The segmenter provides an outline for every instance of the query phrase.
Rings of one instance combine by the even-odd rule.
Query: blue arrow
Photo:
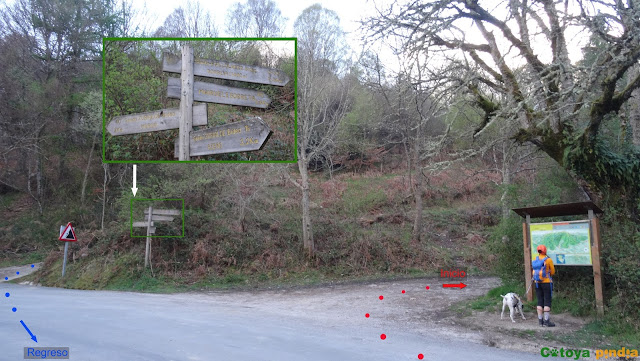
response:
[[[32,333],[22,320],[20,320],[20,322],[29,334],[33,340],[37,343],[37,339],[35,335],[32,334]]]

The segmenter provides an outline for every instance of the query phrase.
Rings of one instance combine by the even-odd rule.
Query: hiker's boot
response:
[[[543,327],[544,326],[544,322],[543,319],[540,318],[539,321],[539,326]]]
[[[543,326],[546,327],[555,327],[555,323],[553,323],[550,319],[548,320],[544,320]]]

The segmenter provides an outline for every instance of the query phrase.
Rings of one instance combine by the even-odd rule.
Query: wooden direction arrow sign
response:
[[[152,211],[153,215],[165,215],[169,216],[170,215],[179,216],[182,214],[180,210],[164,209],[153,209]],[[145,209],[144,212],[145,215],[149,213],[149,209]]]
[[[286,85],[289,81],[289,77],[282,71],[275,69],[229,62],[195,58],[194,61],[194,75],[199,76],[241,81],[282,86]],[[182,62],[181,57],[165,52],[163,60],[163,71],[177,73],[181,73],[182,69]]]
[[[174,220],[174,217],[168,216],[157,215],[153,214],[151,220],[154,221],[169,221],[169,222]],[[149,218],[148,213],[145,216],[145,221],[148,221]]]
[[[142,113],[126,115],[115,117],[110,121],[106,128],[111,135],[115,136],[140,133],[173,129],[179,129],[180,114],[180,110],[176,108],[164,109],[157,111]],[[193,105],[193,126],[202,126],[207,125],[207,111],[206,104]]]
[[[132,225],[134,227],[147,227],[149,225],[147,221],[143,222],[133,222]],[[154,226],[154,224],[155,223],[151,222],[150,226]]]
[[[271,132],[270,128],[258,117],[254,117],[246,120],[191,132],[190,137],[190,152],[191,156],[195,156],[251,151],[259,150],[269,136]],[[175,155],[177,158],[177,143],[176,141]]]
[[[246,106],[261,108],[267,108],[271,100],[264,92],[255,90],[231,87],[208,83],[195,81],[193,99],[196,101],[235,105]],[[167,95],[170,98],[181,99],[181,81],[179,78],[169,77]]]

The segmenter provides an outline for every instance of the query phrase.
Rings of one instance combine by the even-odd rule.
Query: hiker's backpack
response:
[[[545,261],[550,258],[546,255],[543,259],[539,259],[538,256],[532,263],[532,267],[534,271],[533,279],[537,282],[542,282],[542,280],[548,277],[550,280],[550,275],[548,275],[545,265]]]

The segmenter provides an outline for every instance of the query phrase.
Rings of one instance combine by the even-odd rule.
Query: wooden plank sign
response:
[[[170,222],[174,220],[174,217],[168,216],[157,215],[153,214],[151,220],[154,221],[168,221]],[[149,221],[149,217],[148,212],[145,216],[145,221]]]
[[[153,215],[164,215],[169,216],[171,215],[176,216],[181,216],[182,214],[183,213],[179,210],[167,209],[153,209],[152,211]],[[148,209],[145,209],[144,212],[145,215],[149,213]]]
[[[110,134],[114,136],[133,134],[172,129],[178,129],[180,120],[180,110],[175,107],[170,109],[164,109],[157,111],[142,113],[119,116],[113,118],[106,127]],[[193,105],[193,126],[203,126],[207,125],[207,108],[206,104]]]
[[[266,125],[260,117],[256,117],[245,120],[205,129],[191,132],[190,139],[190,152],[191,156],[209,155],[236,152],[254,151],[260,149],[270,135],[271,131],[267,124]],[[177,142],[176,144],[176,158],[177,156]]]
[[[264,92],[248,89],[229,87],[210,83],[194,81],[194,92],[193,97],[194,101],[245,106],[261,108],[267,108],[271,100]],[[179,78],[169,77],[167,95],[170,98],[181,99],[181,81]]]
[[[219,61],[199,58],[194,58],[194,75],[198,76],[241,81],[263,84],[282,86],[286,85],[290,79],[285,73],[279,70],[275,69],[223,61]],[[181,73],[182,67],[182,62],[181,57],[171,54],[165,53],[163,59],[163,71],[177,73]]]
[[[140,227],[147,228],[148,226],[148,222],[133,222],[133,227]],[[153,222],[151,222],[151,226],[149,229],[150,233],[153,234],[156,232],[156,228],[157,227],[153,226]]]

